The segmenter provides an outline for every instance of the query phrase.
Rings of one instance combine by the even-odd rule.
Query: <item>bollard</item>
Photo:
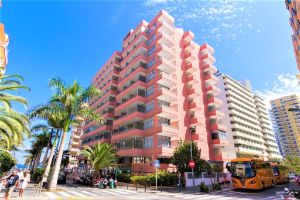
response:
[[[136,186],[136,192],[137,190],[137,184]]]
[[[145,191],[143,192],[146,192],[146,188],[147,186],[145,184],[145,189],[144,187]]]
[[[129,183],[127,183],[127,189],[128,191],[128,187]]]
[[[163,191],[162,184],[161,185],[161,193]]]

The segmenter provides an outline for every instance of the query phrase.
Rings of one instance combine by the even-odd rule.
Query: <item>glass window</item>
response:
[[[148,112],[154,109],[154,101],[152,101],[146,104],[146,112]]]
[[[153,70],[147,75],[146,80],[146,82],[148,82],[152,80],[155,76],[155,71]]]
[[[147,67],[148,68],[149,68],[155,64],[155,58],[154,57],[148,62]]]
[[[144,129],[147,129],[153,127],[154,123],[154,118],[152,117],[153,118],[146,119],[144,122]]]
[[[158,135],[158,146],[163,147],[171,148],[169,147],[171,146],[170,143],[171,145],[170,138],[170,137]]]
[[[154,86],[150,86],[148,89],[147,87],[146,94],[147,97],[153,94],[154,92]]]
[[[155,44],[154,46],[151,47],[148,53],[149,56],[153,54],[155,52],[156,48]]]
[[[149,148],[153,147],[153,136],[147,136],[149,137],[145,137],[144,140],[144,148]]]
[[[148,43],[149,46],[156,38],[156,35],[154,33],[153,36],[152,34],[149,40]]]

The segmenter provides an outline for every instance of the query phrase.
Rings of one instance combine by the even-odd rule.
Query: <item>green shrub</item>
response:
[[[0,177],[4,175],[7,172],[16,164],[16,160],[12,155],[7,152],[3,151],[0,151]]]
[[[209,189],[207,185],[203,182],[201,182],[199,186],[200,193],[201,192],[203,192],[208,193],[209,191]]]
[[[215,184],[213,184],[213,189],[216,190],[222,190],[221,184],[217,183]]]
[[[177,175],[175,174],[171,174],[165,171],[159,171],[157,176],[158,178],[158,185],[169,186],[175,186],[177,181]],[[132,183],[140,185],[154,186],[156,182],[156,175],[155,173],[151,173],[143,176],[133,176],[130,178],[132,182]]]
[[[32,173],[31,177],[31,181],[34,181],[32,182],[37,183],[41,181],[42,180],[43,172],[44,174],[44,169],[42,168],[38,168]]]
[[[119,182],[128,183],[132,182],[131,181],[130,176],[130,174],[122,173],[118,175],[117,178]]]

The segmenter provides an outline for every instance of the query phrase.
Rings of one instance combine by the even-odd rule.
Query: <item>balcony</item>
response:
[[[162,105],[159,109],[158,107],[158,112],[157,116],[159,117],[168,118],[174,119],[178,117],[178,113],[176,108],[173,108],[169,106]]]
[[[167,47],[166,45],[160,44],[157,46],[157,50],[156,51],[158,56],[165,58],[168,60],[172,61],[176,59],[175,58],[174,49],[172,48]]]
[[[197,75],[198,74],[193,74],[195,75],[191,75],[187,76],[186,81],[188,83],[192,85],[199,83],[200,81]]]
[[[195,49],[195,45],[193,41],[186,41],[184,44],[184,46],[185,50],[190,51],[194,50]]]
[[[144,130],[136,128],[132,128],[130,129],[124,129],[123,131],[115,132],[112,137],[113,142],[114,141],[126,138],[133,137],[143,137],[144,135]]]
[[[192,62],[196,60],[197,59],[197,55],[196,57],[192,52],[188,51],[186,51],[185,54],[185,60],[188,62]]]
[[[217,95],[222,91],[217,87],[213,85],[211,86],[206,87],[206,93],[208,94],[212,94],[216,96]]]
[[[193,62],[188,62],[185,67],[185,69],[188,73],[192,74],[198,70],[198,67],[196,66],[198,66],[195,62],[191,63]]]
[[[205,64],[203,68],[204,72],[208,72],[212,74],[216,73],[218,71],[216,67],[214,65],[210,64],[206,64],[206,66]]]
[[[144,64],[142,65],[140,65],[136,68],[132,68],[129,70],[128,71],[124,76],[124,78],[120,79],[119,78],[119,82],[118,86],[122,86],[128,82],[129,81],[133,79],[137,76],[140,75],[144,75],[144,77],[147,73],[146,65]]]
[[[175,65],[173,64],[168,60],[164,58],[160,57],[157,64],[158,65],[157,68],[158,69],[161,71],[162,71],[168,74],[172,74],[172,73],[176,72],[176,68],[174,67]]]
[[[145,97],[145,92],[143,90],[139,90],[139,91],[143,91],[144,92],[139,92],[132,94],[130,94],[127,98],[123,98],[121,102],[117,103],[117,106],[115,112],[118,112],[125,109],[134,103],[144,103],[146,102]]]
[[[159,72],[157,79],[158,79],[157,83],[159,83],[159,84],[169,88],[174,87],[176,87],[177,83],[175,78],[173,76],[166,74],[168,73],[163,72]]]
[[[126,112],[122,112],[122,114],[116,117],[115,116],[114,126],[118,126],[125,122],[136,121],[138,119],[142,119],[142,121],[145,117],[145,107],[143,106],[137,105],[136,108],[131,109]]]
[[[196,88],[188,84],[187,83],[186,89],[187,87],[187,95],[193,97],[195,97],[200,96],[201,92],[201,88]]]
[[[116,149],[118,150],[117,154],[120,156],[131,156],[129,157],[136,156],[142,156],[144,152],[143,145],[144,147],[144,138],[142,137],[128,137],[130,138],[121,139],[119,140],[114,142],[115,144]]]
[[[168,35],[164,33],[160,33],[158,34],[156,39],[159,44],[162,44],[167,46],[171,48],[172,47],[174,47],[174,39]]]
[[[168,123],[164,122],[162,122],[158,124],[158,126],[145,130],[145,131],[147,135],[152,134],[166,136],[170,137],[175,140],[178,138],[178,128],[177,128],[173,126]]]
[[[223,102],[219,99],[213,95],[212,94],[208,94],[206,95],[207,99],[207,104],[210,105],[222,105]]]
[[[100,127],[99,127],[96,129],[87,133],[82,135],[81,138],[82,140],[90,136],[94,135],[98,133],[106,130],[111,131],[112,129],[112,123],[110,124],[106,124]]]
[[[143,60],[146,64],[148,55],[146,52],[138,52],[140,53],[136,55],[131,58],[130,61],[126,62],[122,62],[122,68],[129,68],[134,65],[134,66],[138,66],[139,64],[140,63],[136,61],[140,61]],[[122,70],[120,74],[120,76],[123,71],[124,70]]]
[[[147,54],[148,45],[147,42],[141,42],[133,49],[134,50],[129,53],[129,55],[128,53],[122,61],[121,64],[121,66],[124,66],[124,62],[126,66],[126,64],[128,64],[137,57],[141,54]]]
[[[138,47],[140,43],[148,41],[147,40],[147,34],[145,32],[141,32],[137,37],[135,37],[131,43],[123,49],[122,54],[123,57],[125,57],[128,53],[133,51],[136,47],[137,49],[137,45]]]
[[[177,94],[174,92],[165,88],[160,88],[162,89],[158,90],[155,96],[157,96],[157,99],[168,102],[172,102],[177,100]]]
[[[173,36],[174,34],[174,32],[175,28],[171,25],[163,21],[159,23],[158,24],[156,28],[158,31],[159,32],[168,34],[169,36]]]
[[[215,63],[216,60],[215,59],[211,54],[205,54],[203,55],[202,56],[202,61],[207,64],[211,64]]]
[[[144,77],[139,77],[138,80],[134,81],[130,81],[132,82],[127,86],[123,86],[123,91],[118,91],[119,93],[116,98],[117,100],[118,101],[129,92],[139,88],[141,89],[145,89],[146,87],[146,78]]]
[[[228,145],[229,143],[227,139],[227,135],[226,132],[222,132],[222,131],[220,132],[213,132],[212,135],[212,141],[213,145],[218,145],[222,147]]]
[[[218,83],[219,80],[218,79],[215,75],[208,73],[204,73],[204,78],[205,82],[212,81],[214,83]],[[214,85],[216,84],[212,84],[210,85]]]

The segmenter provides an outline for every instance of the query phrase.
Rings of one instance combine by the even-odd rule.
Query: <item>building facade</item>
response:
[[[273,124],[276,135],[277,143],[278,141],[280,151],[283,157],[285,157],[288,155],[296,156],[300,156],[300,111],[289,111],[290,108],[300,107],[300,99],[299,95],[295,94],[276,99],[271,101],[271,111]]]
[[[272,130],[271,124],[266,107],[262,99],[252,93],[249,82],[240,82],[233,79],[227,75],[218,72],[216,75],[219,79],[218,87],[219,87],[221,91],[218,97],[224,102],[221,109],[225,115],[223,120],[227,127],[227,134],[230,145],[224,148],[224,153],[228,155],[229,158],[242,157],[257,157],[266,160],[277,160],[281,159],[276,141],[275,136]]]
[[[8,51],[7,48],[9,41],[8,35],[5,33],[4,24],[0,22],[0,77],[2,77],[4,75],[8,61],[7,56]],[[0,2],[0,12],[2,5],[0,0]]]
[[[99,142],[105,142],[113,144],[118,151],[120,167],[136,172],[152,172],[156,169],[152,166],[153,160],[160,159],[161,169],[171,169],[175,167],[170,164],[170,159],[180,140],[194,140],[201,150],[201,157],[212,162],[224,162],[223,147],[228,144],[226,128],[221,119],[224,115],[220,109],[222,103],[217,97],[219,90],[216,86],[219,79],[213,75],[217,70],[214,65],[215,59],[213,55],[214,49],[207,44],[199,45],[193,41],[194,35],[191,31],[185,31],[174,26],[174,18],[162,10],[151,22],[142,21],[136,28],[128,33],[123,40],[122,51],[115,52],[102,67],[93,79],[93,84],[103,92],[99,98],[91,100],[89,104],[104,117],[105,121],[104,125],[98,125],[91,121],[87,121],[83,127],[82,144],[93,145]]]
[[[68,148],[69,154],[69,162],[70,168],[77,167],[78,165],[78,161],[77,157],[79,156],[80,152],[81,141],[80,139],[83,133],[82,126],[72,127],[71,134]]]

